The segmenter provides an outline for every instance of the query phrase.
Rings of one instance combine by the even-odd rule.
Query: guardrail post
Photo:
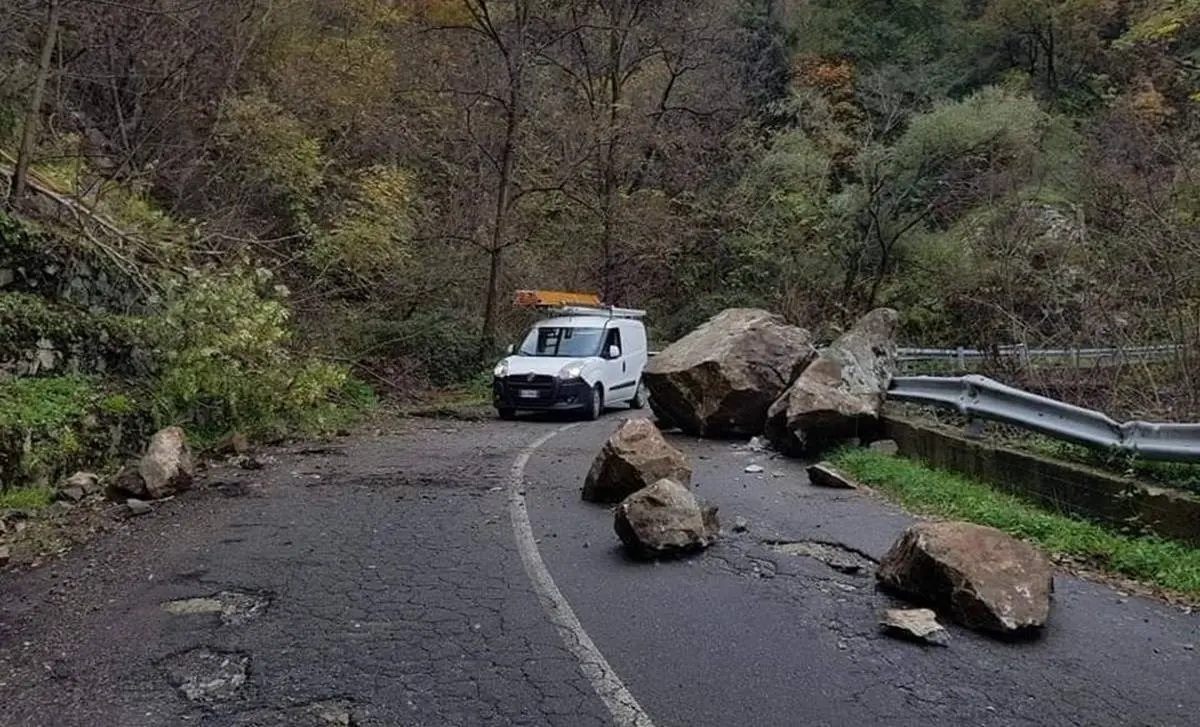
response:
[[[983,439],[983,423],[980,419],[969,416],[967,426],[967,437],[974,439]]]
[[[965,349],[961,346],[957,348],[956,352],[957,370],[960,372],[965,371]]]

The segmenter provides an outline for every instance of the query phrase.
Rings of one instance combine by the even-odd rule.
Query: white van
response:
[[[500,417],[509,420],[521,411],[579,411],[591,419],[598,419],[607,407],[624,403],[637,410],[646,405],[646,394],[641,378],[648,359],[646,331],[641,320],[645,311],[604,306],[590,296],[523,291],[518,296],[518,305],[532,298],[535,302],[525,305],[554,312],[554,316],[538,322],[528,332],[520,346],[508,348],[510,354],[494,368],[493,400]],[[584,304],[557,302],[563,300],[578,301],[582,299]]]

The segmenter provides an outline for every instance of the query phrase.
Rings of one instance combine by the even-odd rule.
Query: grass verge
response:
[[[1116,534],[1100,526],[1044,510],[1020,499],[948,471],[931,469],[917,462],[899,457],[891,457],[863,449],[843,449],[830,458],[834,465],[855,479],[889,496],[905,508],[917,513],[987,525],[1032,542],[1049,552],[1082,560],[1090,566],[1194,598],[1200,596],[1200,550],[1177,542],[1150,537],[1133,537]]]
[[[0,510],[36,510],[49,506],[53,501],[55,493],[53,489],[46,487],[18,487],[0,491]]]

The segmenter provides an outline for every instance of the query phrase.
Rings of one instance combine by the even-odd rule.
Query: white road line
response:
[[[552,438],[578,425],[572,424],[557,429],[541,437],[525,448],[516,459],[510,471],[508,486],[508,505],[517,545],[526,571],[547,615],[558,631],[566,646],[578,660],[582,671],[610,712],[617,727],[654,727],[653,723],[592,641],[555,583],[541,556],[534,538],[524,494],[524,473],[529,460],[536,451]]]

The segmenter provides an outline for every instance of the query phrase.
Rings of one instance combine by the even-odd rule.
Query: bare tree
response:
[[[17,204],[25,195],[27,184],[27,178],[36,142],[45,88],[50,73],[53,54],[57,39],[60,13],[60,0],[48,0],[48,7],[36,76],[23,124],[23,130],[8,200],[10,206]]]
[[[575,198],[590,212],[596,226],[601,295],[616,303],[627,293],[620,271],[627,266],[629,229],[624,225],[632,198],[644,190],[697,185],[695,175],[681,185],[681,177],[698,171],[689,167],[705,146],[719,144],[729,127],[729,120],[740,110],[732,76],[725,75],[733,65],[724,54],[731,34],[724,13],[709,3],[662,2],[651,0],[581,0],[571,3],[569,21],[548,56],[581,100],[579,114],[569,130],[590,140],[588,171],[572,182]]]

